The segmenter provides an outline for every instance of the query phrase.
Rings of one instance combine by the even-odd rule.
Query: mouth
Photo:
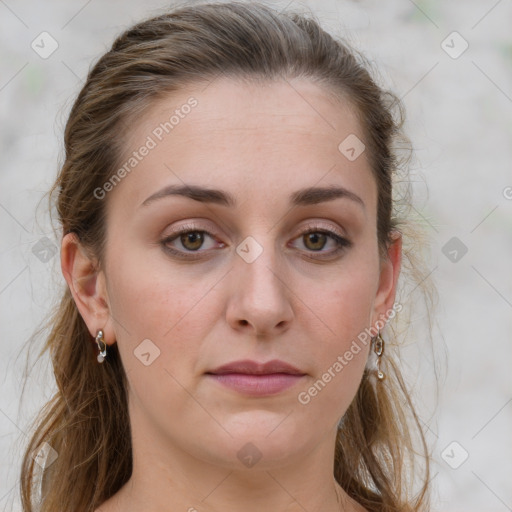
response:
[[[224,386],[243,394],[251,396],[258,396],[275,395],[293,386],[301,380],[307,374],[294,366],[279,360],[274,360],[264,363],[248,360],[243,360],[226,364],[206,373],[208,377]]]

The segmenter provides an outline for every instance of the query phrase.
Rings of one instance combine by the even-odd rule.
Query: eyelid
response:
[[[306,224],[301,226],[294,238],[294,239],[309,232],[311,230],[319,229],[320,230],[331,231],[338,235],[339,237],[346,238],[347,236],[345,232],[332,225],[324,225],[319,222],[321,221],[310,221]],[[170,234],[164,237],[165,240],[175,238],[186,232],[193,231],[204,232],[214,238],[217,236],[214,230],[208,227],[201,226],[191,223],[180,226]]]
[[[192,221],[189,221],[184,224],[182,224],[172,230],[172,232],[168,235],[164,235],[164,238],[169,238],[177,236],[184,232],[191,231],[202,231],[206,232],[211,235],[215,235],[216,231],[211,222],[210,224],[207,219],[201,219],[201,222],[205,222],[201,225],[197,224]]]
[[[298,236],[302,235],[312,230],[322,230],[330,232],[334,232],[337,235],[342,238],[347,238],[347,234],[335,226],[331,225],[325,225],[321,224],[321,221],[310,221],[306,224],[301,227]]]

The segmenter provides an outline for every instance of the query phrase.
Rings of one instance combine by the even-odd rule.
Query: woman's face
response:
[[[321,88],[305,80],[248,85],[220,78],[207,86],[197,86],[159,100],[134,127],[126,143],[125,159],[119,166],[118,181],[101,189],[107,204],[107,238],[105,258],[98,283],[102,284],[110,318],[103,327],[109,343],[116,339],[129,384],[130,413],[134,440],[160,459],[181,454],[229,468],[257,465],[264,468],[298,460],[319,446],[332,446],[336,425],[354,398],[369,354],[369,343],[360,343],[358,336],[377,321],[393,303],[400,253],[394,253],[391,266],[379,266],[376,225],[377,190],[363,146],[363,132],[350,105],[335,103]],[[277,359],[296,368],[299,374],[283,374],[283,368],[259,368],[268,375],[239,375],[252,369],[246,365],[229,375],[210,374],[221,366],[246,359],[260,364]]]

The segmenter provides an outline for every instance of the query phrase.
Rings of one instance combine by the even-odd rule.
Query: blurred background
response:
[[[512,146],[512,1],[504,0],[429,1],[425,0],[324,0],[314,1],[265,2],[280,8],[314,12],[327,30],[341,36],[364,53],[379,72],[379,80],[402,98],[407,110],[406,128],[415,150],[411,171],[416,197],[414,210],[432,238],[426,278],[436,285],[440,298],[433,333],[436,354],[418,346],[407,367],[429,443],[433,446],[433,510],[441,512],[512,512]],[[111,44],[114,37],[135,21],[161,12],[172,3],[152,0],[72,1],[0,0],[0,326],[0,511],[20,511],[18,492],[19,465],[31,418],[54,391],[48,362],[29,372],[23,403],[20,407],[25,365],[23,345],[45,318],[63,286],[59,261],[59,242],[52,230],[44,197],[57,173],[62,154],[62,130],[70,107],[91,65]],[[427,383],[438,378],[441,393],[434,404],[435,389]],[[418,331],[424,328],[424,318],[417,318]]]

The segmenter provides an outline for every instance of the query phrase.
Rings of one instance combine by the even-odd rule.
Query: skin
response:
[[[364,511],[335,481],[332,473],[336,426],[356,394],[371,346],[362,344],[360,352],[305,406],[298,401],[298,395],[320,378],[363,330],[390,313],[394,300],[401,259],[401,237],[389,246],[387,261],[379,261],[376,233],[377,188],[365,153],[351,162],[337,148],[349,134],[365,137],[350,104],[336,101],[323,88],[303,79],[251,85],[221,78],[207,86],[194,86],[159,100],[134,126],[126,141],[127,155],[142,145],[151,131],[194,95],[199,104],[102,200],[107,201],[107,238],[105,258],[98,269],[71,233],[62,239],[62,270],[92,337],[103,328],[107,345],[117,343],[127,376],[134,463],[133,476],[121,490],[97,510],[102,512],[169,511],[244,511]],[[211,381],[204,372],[240,358],[267,361],[275,358],[289,362],[307,374],[296,385],[274,396],[249,397]],[[141,207],[144,200],[167,185],[186,183],[224,190],[237,199],[236,207],[202,203],[186,197],[168,196]],[[310,186],[342,186],[361,197],[365,207],[347,198],[291,208],[289,194]],[[167,244],[190,258],[180,260],[166,252],[161,241],[184,225],[208,232],[202,245],[178,238]],[[319,230],[337,231],[353,243],[336,254],[336,242],[330,238],[309,241],[304,232]],[[250,235],[264,250],[251,264],[237,254],[236,247]],[[159,348],[161,354],[147,367],[133,353],[145,338]],[[245,467],[236,453],[249,442],[256,447],[262,458],[252,467]]]

